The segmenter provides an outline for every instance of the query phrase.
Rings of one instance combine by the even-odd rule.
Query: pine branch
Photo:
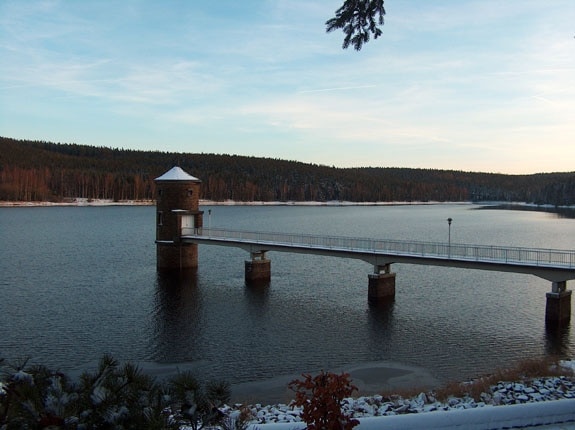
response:
[[[345,36],[342,46],[343,49],[347,49],[351,44],[357,52],[370,40],[370,33],[375,40],[382,35],[382,30],[378,27],[384,24],[384,17],[385,13],[384,4],[384,0],[346,0],[342,6],[335,13],[335,17],[326,21],[326,32],[331,32],[340,29],[344,32]]]

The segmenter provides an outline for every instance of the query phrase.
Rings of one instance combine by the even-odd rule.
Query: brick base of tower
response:
[[[184,245],[176,244],[165,244],[157,243],[157,266],[158,270],[178,270],[197,269],[198,265],[198,246],[194,244],[188,244]]]

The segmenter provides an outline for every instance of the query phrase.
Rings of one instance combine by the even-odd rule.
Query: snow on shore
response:
[[[461,397],[450,396],[444,401],[438,400],[432,392],[423,393],[408,399],[397,396],[386,397],[378,395],[344,399],[343,412],[361,420],[359,429],[372,428],[413,428],[474,428],[478,429],[515,428],[547,424],[566,423],[574,426],[557,428],[575,428],[575,378],[571,376],[536,378],[527,382],[501,382],[490,387],[490,392],[481,394],[479,402],[470,397]],[[247,407],[252,418],[249,422],[252,428],[294,429],[304,429],[306,424],[301,421],[301,408],[288,404],[266,405],[258,404],[246,406],[239,404],[230,407],[226,406],[221,410],[232,418],[237,418],[242,408]],[[575,360],[560,362],[568,374],[575,372]],[[400,417],[398,416],[412,417],[401,421],[395,419],[387,420],[383,417]],[[462,414],[462,411],[477,410],[470,414]],[[513,408],[502,408],[508,406]]]
[[[70,199],[67,199],[61,202],[35,201],[0,201],[0,207],[49,207],[86,206],[144,206],[155,205],[155,200],[124,200],[118,201],[110,199],[99,199],[77,198]]]
[[[501,430],[505,429],[528,430],[538,429],[545,430],[575,430],[575,399],[525,404],[517,404],[504,407],[494,407],[490,406],[482,408],[453,410],[379,417],[371,417],[359,418],[359,425],[354,429],[361,430]],[[291,422],[289,423],[255,424],[249,424],[245,430],[302,430],[306,428],[305,422]],[[186,427],[181,430],[191,430]]]
[[[331,201],[324,202],[312,201],[252,201],[246,202],[230,200],[221,201],[203,200],[199,201],[200,206],[382,206],[405,205],[428,205],[451,204],[473,204],[470,202],[438,202],[434,201],[424,202],[405,202],[401,201],[393,202],[365,202]],[[28,202],[22,201],[0,201],[0,207],[26,207],[93,206],[133,206],[156,205],[155,200],[123,200],[76,198],[71,198],[61,202],[35,201]]]
[[[507,205],[513,207],[517,207],[551,209],[561,208],[568,209],[575,209],[575,206],[568,206],[542,205],[520,202],[474,202],[468,201],[464,202],[416,201],[395,201],[389,202],[385,201],[373,202],[329,201],[322,202],[318,201],[244,201],[226,200],[222,201],[204,200],[199,201],[200,206],[388,206],[411,205],[469,205],[494,206]],[[71,198],[60,202],[36,201],[0,201],[0,207],[23,207],[96,206],[147,206],[156,204],[156,200],[123,200],[101,199],[75,198]]]

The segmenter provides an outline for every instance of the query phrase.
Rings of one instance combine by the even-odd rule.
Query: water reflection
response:
[[[369,303],[368,308],[368,323],[370,350],[379,354],[381,354],[378,359],[387,359],[387,351],[391,342],[393,329],[395,300],[387,300],[374,303]]]
[[[161,272],[157,274],[157,287],[155,296],[154,317],[154,359],[158,361],[193,361],[195,348],[201,337],[201,329],[204,318],[202,304],[203,300],[201,292],[198,288],[197,275],[195,271],[171,272]]]
[[[395,305],[395,300],[392,298],[388,300],[381,300],[377,302],[368,302],[369,308],[370,321],[371,321],[380,326],[386,327],[392,323],[393,319],[393,313]]]
[[[545,327],[545,349],[547,354],[552,356],[567,357],[570,353],[569,339],[570,331],[570,324],[551,322],[547,321]]]
[[[549,284],[533,276],[397,264],[398,282],[396,302],[381,306],[366,305],[366,262],[300,254],[283,254],[273,268],[270,288],[244,287],[244,250],[229,247],[201,246],[199,274],[155,274],[154,207],[100,208],[1,209],[0,224],[16,227],[0,229],[2,299],[0,303],[0,349],[7,358],[28,355],[52,367],[66,369],[82,365],[110,351],[119,359],[143,361],[168,367],[190,365],[207,378],[244,382],[307,371],[330,370],[357,363],[390,360],[428,368],[443,380],[463,379],[545,354],[566,354],[575,350],[575,329],[544,329],[545,294]],[[347,235],[410,240],[448,241],[447,218],[453,217],[452,241],[467,243],[573,249],[575,222],[533,212],[470,210],[470,205],[419,205],[415,206],[333,208],[222,206],[218,208],[218,226],[273,231]],[[91,233],[78,242],[78,234]]]
[[[269,282],[268,284],[250,285],[246,285],[244,289],[244,295],[246,299],[247,308],[250,313],[254,313],[259,314],[265,312],[266,309],[269,302],[270,290]]]

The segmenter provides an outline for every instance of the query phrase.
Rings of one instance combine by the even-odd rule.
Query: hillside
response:
[[[58,201],[79,197],[91,199],[132,200],[154,199],[155,187],[153,180],[172,167],[178,165],[203,181],[201,198],[218,201],[230,199],[238,201],[327,201],[338,200],[356,202],[394,201],[509,201],[557,205],[575,205],[575,172],[525,175],[511,175],[441,170],[380,167],[350,168],[338,168],[285,160],[228,155],[140,151],[38,141],[29,141],[0,137],[0,200],[21,201]]]

